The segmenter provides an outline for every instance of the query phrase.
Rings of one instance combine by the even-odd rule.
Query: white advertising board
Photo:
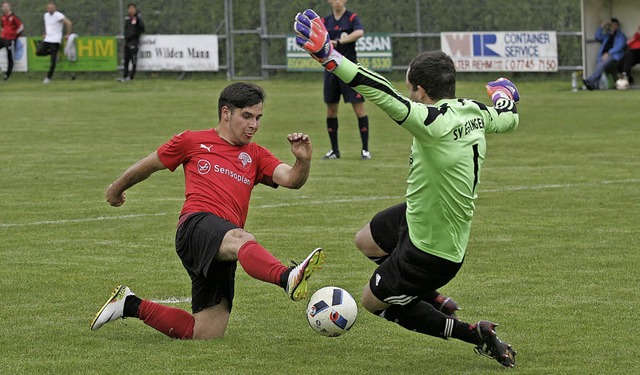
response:
[[[140,40],[140,46],[138,54],[138,70],[145,71],[219,71],[218,35],[143,35]]]
[[[457,71],[465,72],[482,72],[495,71],[518,72],[555,72],[558,68],[557,37],[555,31],[515,31],[511,32],[445,32],[441,34],[441,50],[451,56],[456,66]]]
[[[13,55],[14,61],[13,72],[28,72],[27,47],[27,37],[19,37],[16,41],[15,51]],[[7,69],[7,51],[5,47],[0,50],[0,70],[5,73]]]

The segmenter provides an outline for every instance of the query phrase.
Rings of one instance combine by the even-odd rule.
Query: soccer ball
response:
[[[621,90],[626,90],[628,89],[630,85],[628,79],[625,77],[621,77],[623,78],[619,78],[615,83],[615,85],[616,89]]]
[[[315,292],[311,297],[307,307],[307,318],[310,326],[319,334],[330,337],[336,337],[341,335],[348,331],[354,324],[357,316],[357,306],[355,300],[346,290],[336,287],[324,287]]]

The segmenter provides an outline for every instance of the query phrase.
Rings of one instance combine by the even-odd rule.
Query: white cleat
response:
[[[308,294],[308,288],[307,281],[312,274],[321,267],[324,262],[325,256],[324,252],[321,248],[317,248],[306,257],[304,261],[292,268],[289,274],[287,285],[285,289],[290,298],[295,301],[298,301],[305,298]]]
[[[135,295],[126,285],[119,285],[114,289],[109,298],[99,311],[96,314],[91,324],[91,330],[97,330],[106,323],[123,318],[125,300],[128,295]]]
[[[371,159],[371,155],[370,151],[366,150],[361,150],[361,159],[364,160],[369,160]]]
[[[49,84],[51,83],[51,79],[50,78],[46,78],[43,80],[43,84]]]

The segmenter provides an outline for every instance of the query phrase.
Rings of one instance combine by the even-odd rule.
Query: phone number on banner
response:
[[[556,58],[531,58],[527,59],[519,58],[453,58],[457,71],[461,72],[503,71],[540,72],[556,72],[558,69],[558,63]]]

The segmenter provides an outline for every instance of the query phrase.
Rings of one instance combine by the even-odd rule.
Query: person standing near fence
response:
[[[43,41],[36,52],[36,56],[42,56],[51,55],[51,60],[50,67],[46,77],[43,81],[44,84],[49,84],[53,76],[57,62],[58,54],[63,38],[63,30],[65,26],[67,31],[64,35],[65,40],[68,38],[72,30],[72,23],[65,15],[58,11],[55,1],[49,1],[47,5],[47,10],[44,15],[45,36]]]
[[[140,38],[141,34],[145,32],[144,24],[136,5],[133,3],[128,3],[128,15],[125,20],[124,33],[125,40],[124,51],[124,66],[123,77],[118,79],[119,82],[126,82],[134,79],[136,72]],[[129,70],[129,66],[131,63],[131,70]]]
[[[14,56],[17,40],[24,29],[24,26],[20,19],[13,13],[9,1],[2,2],[2,9],[3,13],[1,19],[1,25],[2,31],[0,35],[0,49],[6,48],[7,52],[7,70],[3,75],[3,80],[7,81],[11,75],[14,63]]]
[[[368,117],[364,105],[364,97],[332,74],[324,71],[324,100],[327,105],[327,127],[332,149],[324,155],[322,159],[337,159],[341,157],[338,144],[338,116],[339,102],[341,95],[345,102],[351,103],[358,120],[358,126],[362,142],[361,159],[366,160],[372,158],[368,147],[369,129]],[[364,36],[364,30],[358,15],[346,9],[347,0],[327,0],[332,8],[332,13],[322,19],[329,34],[333,48],[352,61],[357,61],[356,46],[356,41]]]

